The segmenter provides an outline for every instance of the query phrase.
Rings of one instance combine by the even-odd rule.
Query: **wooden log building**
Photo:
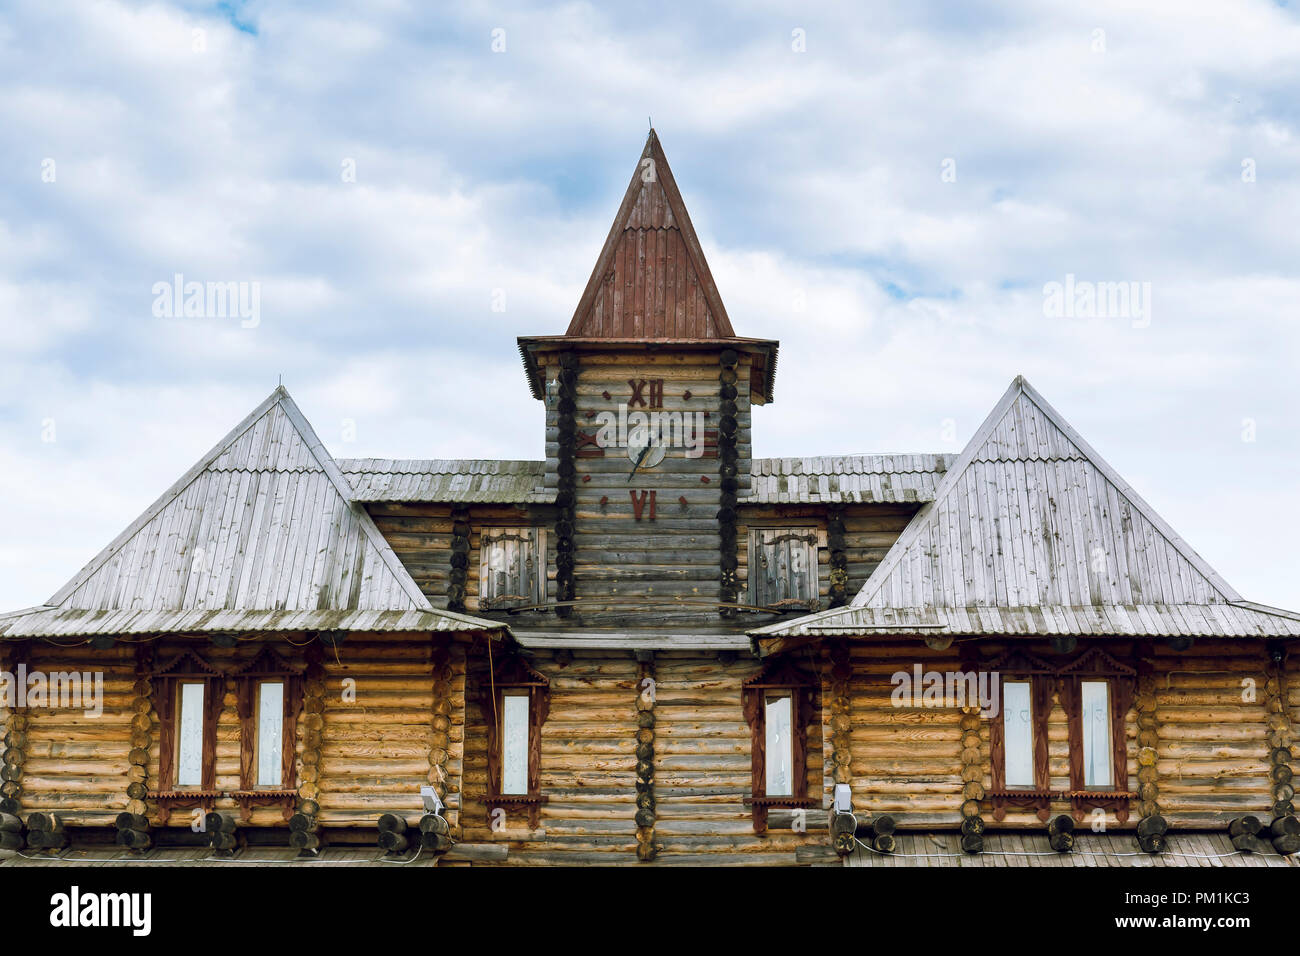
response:
[[[1020,377],[961,453],[760,459],[751,456],[751,407],[772,402],[778,342],[736,336],[658,139],[652,131],[567,331],[518,340],[529,389],[544,409],[544,461],[334,459],[284,389],[279,387],[46,604],[0,617],[3,849],[38,853],[115,838],[123,853],[209,839],[214,850],[273,844],[314,852],[384,839],[395,853],[427,848],[427,861],[520,864],[800,864],[899,852],[896,836],[935,833],[959,856],[1017,832],[1059,850],[1094,833],[1182,864],[1195,854],[1169,852],[1179,834],[1230,833],[1240,851],[1283,857],[1294,851],[1293,722],[1300,711],[1300,614],[1246,602]],[[98,714],[70,691],[70,675],[103,675]]]

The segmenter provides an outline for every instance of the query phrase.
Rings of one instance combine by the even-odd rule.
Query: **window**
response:
[[[282,784],[283,758],[283,738],[285,686],[282,681],[265,681],[259,684],[256,751],[257,757],[257,786],[262,787],[278,787]]]
[[[782,691],[766,694],[764,707],[766,771],[765,782],[765,794],[769,796],[794,796],[793,765],[794,756],[793,739],[793,701],[791,691]]]
[[[537,527],[520,528],[483,528],[480,533],[479,607],[483,610],[545,603],[545,558],[546,548],[545,529]]]
[[[988,714],[991,786],[987,793],[995,820],[1002,821],[1011,807],[1033,810],[1045,822],[1048,818],[1053,795],[1049,771],[1048,722],[1053,706],[1053,696],[1056,682],[1054,665],[1019,648],[1013,648],[997,660],[987,662],[965,659],[966,669],[990,673],[990,686],[997,696],[998,710]]]
[[[503,795],[528,794],[529,755],[528,750],[529,726],[529,694],[525,692],[511,692],[503,694],[501,745],[502,777],[501,791]]]
[[[216,727],[222,706],[224,675],[191,650],[185,650],[150,670],[157,685],[154,698],[159,720],[159,757],[158,793],[168,793],[178,788],[208,792],[215,788]]]
[[[1060,691],[1062,705],[1066,712],[1069,749],[1070,798],[1077,814],[1096,808],[1113,810],[1120,823],[1127,821],[1131,801],[1138,795],[1128,790],[1127,719],[1134,697],[1136,669],[1116,659],[1098,647],[1094,647],[1060,670]]]
[[[1031,685],[1029,681],[1008,681],[1003,684],[1002,706],[1005,782],[1005,787],[1028,788],[1035,786],[1033,767],[1034,732],[1031,696]]]
[[[541,792],[541,729],[549,713],[549,681],[517,653],[500,660],[489,659],[481,672],[477,674],[479,706],[487,728],[487,806],[490,824],[494,822],[492,815],[499,807],[508,811],[527,810],[529,825],[535,830],[540,824],[540,805],[546,800]]]
[[[1082,737],[1084,786],[1106,788],[1113,785],[1111,761],[1112,740],[1108,682],[1102,681],[1081,681],[1080,690],[1082,713]]]
[[[818,547],[820,532],[810,528],[754,528],[749,533],[748,575],[751,603],[759,606],[798,609],[814,609],[818,603]]]
[[[177,742],[176,787],[198,787],[202,785],[203,743],[203,709],[205,684],[201,682],[183,682],[178,685],[177,692],[180,698],[178,704],[179,712]]]
[[[1127,719],[1134,693],[1135,669],[1095,645],[1072,659],[1040,658],[1015,646],[998,659],[985,662],[966,658],[966,666],[992,673],[1001,682],[1001,712],[989,718],[992,787],[987,791],[995,820],[1004,820],[1009,806],[1035,809],[1041,821],[1049,819],[1051,800],[1069,799],[1077,821],[1091,808],[1111,809],[1120,823],[1127,821],[1130,801],[1137,795],[1127,791]],[[1066,722],[1069,762],[1068,788],[1057,783],[1054,790],[1049,769],[1048,726],[1054,707],[1054,697],[1058,697]]]
[[[744,684],[742,693],[744,712],[751,729],[752,793],[748,801],[752,807],[755,832],[766,832],[769,807],[809,807],[817,803],[808,796],[806,740],[808,725],[813,718],[812,693],[816,678],[801,671],[788,661],[778,661],[771,664]]]
[[[237,708],[240,721],[240,770],[239,793],[248,795],[258,791],[288,792],[297,788],[296,759],[297,716],[302,706],[302,665],[283,657],[266,642],[232,674],[237,681]],[[267,796],[261,795],[256,798],[265,802]]]

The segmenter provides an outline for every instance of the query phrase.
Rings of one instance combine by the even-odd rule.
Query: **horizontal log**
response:
[[[460,843],[451,847],[441,858],[448,861],[490,862],[504,862],[508,858],[509,849],[506,845],[493,843],[488,844]]]

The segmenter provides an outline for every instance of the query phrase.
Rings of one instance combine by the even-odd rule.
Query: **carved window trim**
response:
[[[264,643],[255,655],[231,673],[236,680],[237,711],[240,722],[240,782],[238,794],[247,802],[259,795],[273,796],[297,792],[296,754],[297,720],[303,704],[303,673],[306,666],[289,661],[277,653],[269,643]],[[256,777],[258,722],[257,715],[259,688],[265,682],[278,682],[284,684],[281,735],[281,772],[279,785],[258,785]]]
[[[1136,670],[1097,647],[1089,648],[1065,663],[1051,663],[1015,647],[1000,658],[977,666],[999,675],[999,716],[989,719],[991,787],[988,793],[995,820],[1003,820],[1009,807],[1033,808],[1041,820],[1048,819],[1052,799],[1069,799],[1075,819],[1082,820],[1086,810],[1096,807],[1113,810],[1121,824],[1129,818],[1129,802],[1138,795],[1127,790],[1127,753],[1126,716],[1133,703],[1136,687]],[[1005,680],[1030,681],[1033,712],[1035,786],[1031,789],[1005,786],[1005,746],[1000,688]],[[1116,782],[1111,788],[1088,788],[1084,782],[1081,683],[1088,680],[1108,681],[1111,718],[1113,776]],[[1047,743],[1053,693],[1059,698],[1067,723],[1070,786],[1067,790],[1051,790],[1047,753]]]
[[[500,524],[479,528],[479,575],[478,579],[479,607],[483,611],[505,608],[543,604],[546,600],[547,542],[546,528],[538,525],[511,525]],[[517,541],[527,546],[524,561],[531,563],[532,575],[528,583],[528,593],[499,595],[492,592],[491,584],[493,546],[504,541]]]
[[[1054,667],[1042,659],[1018,649],[1014,649],[1000,658],[983,666],[983,670],[998,674],[998,716],[989,718],[990,764],[991,787],[988,793],[995,820],[1002,821],[1011,807],[1033,809],[1044,822],[1049,816],[1050,802],[1054,795],[1050,783],[1048,730],[1055,684]],[[1034,783],[1029,787],[1011,787],[1006,784],[1005,719],[1003,685],[1008,682],[1029,682],[1033,741],[1032,759]]]
[[[807,737],[814,706],[814,696],[818,683],[814,676],[797,668],[790,661],[775,661],[742,684],[743,711],[751,731],[751,796],[744,801],[752,807],[753,827],[756,833],[766,833],[769,807],[805,808],[817,805],[817,800],[808,796],[807,761]],[[765,697],[772,692],[789,694],[791,699],[792,757],[791,767],[792,791],[790,795],[768,796],[766,792],[766,728]]]
[[[154,668],[153,676],[158,688],[154,706],[159,720],[159,795],[174,794],[183,797],[191,794],[197,796],[215,791],[215,759],[217,723],[223,706],[225,674],[190,649],[186,649]],[[201,781],[199,785],[177,786],[176,779],[179,756],[179,698],[182,684],[199,683],[204,685],[201,738]]]
[[[481,680],[478,701],[487,729],[487,795],[486,803],[490,825],[492,812],[497,808],[514,809],[527,809],[530,828],[537,829],[540,825],[540,805],[546,801],[540,789],[541,751],[541,729],[549,714],[550,700],[549,679],[531,667],[517,652],[499,663],[489,659],[490,669],[486,680]],[[529,699],[527,794],[502,794],[501,722],[504,711],[504,698],[507,692],[526,692]]]
[[[1058,690],[1067,718],[1070,788],[1065,795],[1070,799],[1076,819],[1082,819],[1088,809],[1098,808],[1112,810],[1121,824],[1129,817],[1129,802],[1138,795],[1128,790],[1127,743],[1127,715],[1133,704],[1136,690],[1136,669],[1113,658],[1102,649],[1094,647],[1086,651],[1058,672]],[[1112,785],[1108,787],[1087,786],[1083,761],[1083,729],[1081,684],[1086,681],[1099,681],[1108,683],[1111,739]]]

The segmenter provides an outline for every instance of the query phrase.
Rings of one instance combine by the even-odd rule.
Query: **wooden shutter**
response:
[[[479,598],[480,608],[486,610],[496,607],[506,607],[541,603],[545,600],[544,580],[545,531],[539,527],[515,528],[483,528],[480,533],[480,561]]]
[[[818,600],[818,531],[807,528],[754,528],[750,533],[749,576],[752,603],[761,606],[779,606],[815,608]]]

